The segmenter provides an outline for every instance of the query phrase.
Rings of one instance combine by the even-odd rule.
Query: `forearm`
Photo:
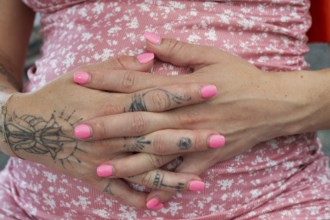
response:
[[[19,0],[12,0],[10,1],[0,1],[0,105],[4,106],[11,95],[22,90],[22,75],[28,42],[32,27],[34,18],[34,12],[26,6]],[[5,142],[0,143],[0,151],[10,155],[11,157],[12,153],[8,148],[9,148]],[[4,127],[3,116],[0,120],[1,132],[1,137],[4,130],[3,125]]]

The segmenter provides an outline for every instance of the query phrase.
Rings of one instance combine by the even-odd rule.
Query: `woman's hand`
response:
[[[95,172],[97,166],[105,161],[130,155],[138,148],[142,152],[155,148],[153,143],[148,143],[152,140],[161,139],[168,144],[177,142],[183,137],[189,137],[193,139],[198,139],[204,143],[189,151],[208,149],[207,140],[217,132],[205,129],[198,131],[179,130],[174,139],[171,134],[167,139],[166,135],[174,131],[163,130],[152,133],[153,128],[148,129],[150,134],[145,139],[129,137],[141,130],[141,112],[128,119],[126,126],[121,130],[113,130],[111,126],[118,129],[117,121],[113,121],[105,131],[110,131],[112,137],[126,136],[126,138],[118,138],[110,140],[95,141],[93,137],[83,142],[80,138],[86,138],[86,133],[90,132],[82,122],[86,119],[115,114],[125,116],[125,111],[147,110],[152,111],[164,111],[205,101],[216,94],[216,88],[211,86],[213,93],[204,95],[205,86],[197,83],[185,84],[185,87],[177,83],[169,86],[143,86],[136,89],[131,84],[131,73],[142,74],[138,71],[148,71],[153,62],[145,62],[139,63],[135,57],[122,57],[108,62],[81,67],[68,73],[34,92],[22,94],[17,93],[9,100],[5,124],[5,131],[10,148],[6,150],[8,154],[43,164],[71,176],[87,182],[99,190],[107,192],[124,203],[139,207],[145,207],[146,194],[134,191],[123,181],[118,179],[100,179]],[[136,92],[112,93],[83,87],[73,82],[72,77],[79,83],[85,83],[99,75],[105,76],[108,74],[113,76],[113,83],[120,85],[122,89],[129,88]],[[201,180],[198,176],[191,174],[184,175],[184,180]],[[172,155],[163,159],[169,161],[176,158]],[[152,122],[160,123],[161,118],[154,118]],[[100,84],[104,83],[103,78],[98,78]],[[87,74],[91,74],[93,78],[89,79]],[[165,105],[157,99],[166,101]],[[146,150],[140,147],[146,144]],[[96,138],[99,133],[93,133]]]
[[[161,77],[154,75],[142,76],[134,75],[130,76],[142,83],[139,85],[170,85],[176,82],[190,83],[195,82],[206,84],[215,84],[219,90],[219,95],[211,101],[168,111],[160,114],[164,121],[170,122],[173,129],[204,129],[209,128],[214,129],[226,137],[226,146],[220,149],[182,155],[183,161],[175,172],[199,174],[216,163],[233,157],[246,151],[258,143],[279,136],[297,133],[296,122],[310,112],[300,111],[304,105],[310,101],[312,96],[303,90],[299,96],[289,85],[287,81],[291,73],[267,73],[258,69],[244,60],[212,47],[198,46],[188,44],[168,39],[152,41],[147,43],[147,49],[152,52],[162,61],[193,69],[192,73],[188,75]],[[130,176],[131,172],[129,164],[135,164],[135,160],[140,157],[138,153],[126,158],[111,160],[107,162],[115,171],[112,177],[125,177]],[[144,185],[153,186],[157,189],[157,171],[152,170],[156,167],[145,159],[146,164],[141,169],[136,166],[132,168],[150,172],[134,177],[130,177],[129,181],[137,182],[141,179],[147,180]],[[148,197],[148,201],[167,201],[173,194],[162,191],[154,191]],[[161,179],[167,178],[170,172],[161,174]],[[121,89],[108,85],[115,91]],[[110,134],[103,133],[103,138]],[[145,81],[140,78],[145,77]]]

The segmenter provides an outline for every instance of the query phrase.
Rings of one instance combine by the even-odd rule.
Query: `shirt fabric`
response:
[[[36,0],[23,0],[26,4],[42,14],[42,32],[44,39],[41,57],[35,63],[36,67],[28,73],[29,81],[25,91],[34,91],[68,71],[83,64],[104,61],[119,55],[135,55],[145,52],[144,31],[153,32],[163,37],[173,38],[191,43],[213,46],[237,55],[264,70],[281,71],[302,70],[308,67],[303,55],[308,51],[306,32],[311,25],[308,0],[246,0],[198,1],[132,0],[128,1]],[[0,217],[4,216],[21,219],[177,219],[324,219],[330,219],[330,177],[327,157],[323,155],[319,141],[313,132],[299,135],[278,138],[259,144],[247,152],[224,162],[219,163],[205,171],[201,176],[207,187],[203,192],[189,192],[179,193],[159,211],[133,208],[119,203],[108,195],[98,191],[78,180],[56,172],[42,165],[14,158],[10,160],[0,179]],[[185,69],[157,62],[152,74],[174,75],[185,73]]]

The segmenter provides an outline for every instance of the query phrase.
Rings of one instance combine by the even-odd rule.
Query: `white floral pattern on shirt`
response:
[[[308,13],[309,2],[305,0],[235,0],[213,1],[182,1],[148,0],[112,1],[24,0],[29,6],[43,14],[43,25],[44,45],[42,49],[43,56],[36,62],[36,71],[29,73],[30,83],[26,86],[27,91],[35,90],[69,70],[83,64],[102,61],[121,54],[135,55],[145,51],[143,34],[146,30],[163,36],[198,44],[211,45],[242,57],[260,68],[267,70],[298,70],[308,67],[303,57],[307,50],[305,33],[310,24]],[[96,191],[80,181],[55,172],[41,165],[17,159],[11,159],[5,171],[1,173],[0,188],[0,217],[9,216],[21,219],[64,219],[231,219],[330,219],[330,177],[327,158],[323,155],[315,134],[303,134],[294,136],[277,138],[261,144],[247,152],[232,159],[210,168],[201,176],[206,183],[206,191],[179,193],[159,211],[143,210],[130,207],[121,204],[109,196]],[[184,73],[185,69],[159,63],[153,70],[155,74],[164,74],[168,75]]]

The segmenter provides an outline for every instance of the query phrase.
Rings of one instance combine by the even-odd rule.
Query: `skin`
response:
[[[272,73],[262,71],[240,58],[210,47],[192,45],[170,39],[163,39],[159,46],[147,41],[147,49],[152,52],[162,61],[185,67],[193,68],[193,74],[176,76],[159,79],[156,75],[148,76],[147,84],[169,85],[175,82],[197,82],[208,83],[213,82],[220,90],[219,95],[211,101],[192,106],[188,106],[161,113],[163,118],[171,121],[174,128],[178,129],[213,128],[226,137],[226,147],[211,151],[211,150],[198,153],[190,153],[183,156],[183,161],[175,172],[199,174],[216,163],[229,159],[246,151],[259,143],[281,136],[311,132],[330,128],[330,122],[330,70],[314,71],[304,71]],[[142,169],[132,164],[141,157],[140,153],[132,156],[108,161],[116,170],[115,175],[120,178],[131,176],[137,169],[141,172],[150,171],[137,177],[131,177],[129,181],[138,181],[144,175],[151,182],[155,181],[154,168],[153,164],[149,166],[146,159]],[[162,202],[168,201],[174,193],[162,191],[153,191],[148,195],[148,199],[157,198]],[[136,82],[144,81],[145,76],[133,75]],[[93,80],[84,86],[99,87]],[[92,125],[100,119],[96,118],[88,122]],[[109,87],[113,86],[109,76]],[[102,121],[108,121],[107,117],[102,117]],[[171,173],[165,172],[164,179]],[[103,133],[102,138],[106,138],[107,134]]]
[[[152,76],[142,72],[148,71],[152,64],[139,65],[133,57],[125,57],[100,64],[81,67],[79,70],[88,71],[91,75],[91,81],[83,86],[72,83],[73,70],[34,93],[24,94],[15,94],[9,101],[7,119],[5,123],[9,145],[1,145],[1,150],[9,155],[19,157],[41,163],[74,177],[84,180],[98,189],[110,194],[124,203],[139,207],[145,207],[146,200],[157,197],[163,202],[168,200],[175,191],[186,190],[190,180],[200,180],[197,175],[214,164],[232,157],[245,151],[256,144],[274,137],[324,129],[329,127],[329,77],[328,70],[313,73],[306,71],[293,73],[267,74],[238,58],[209,47],[200,47],[164,39],[160,45],[147,44],[148,50],[155,53],[159,59],[180,66],[189,66],[194,70],[191,75],[170,77]],[[1,93],[1,100],[3,104],[10,94],[19,90],[20,77],[28,35],[34,15],[18,1],[1,1],[1,18],[0,22],[4,31],[0,35],[1,61],[1,75],[0,85],[4,88]],[[96,177],[95,168],[102,162],[111,163],[115,168],[115,176],[163,191],[155,191],[147,195],[133,191],[120,179],[109,179]],[[200,97],[200,86],[207,84],[214,84],[222,90],[217,98],[205,103]],[[216,150],[206,148],[207,137],[215,132],[225,135],[227,144],[225,148]],[[73,128],[81,123],[89,125],[94,133],[90,140],[78,140],[73,137]],[[169,97],[190,97],[185,104],[174,102],[168,106],[145,97],[153,90],[157,97]],[[158,168],[179,156],[183,157],[183,163],[173,172],[164,171]],[[168,146],[171,140],[150,147],[150,143],[164,136],[170,136],[174,141],[169,149],[160,146]],[[29,145],[22,140],[38,132],[37,137],[52,137],[36,139],[49,142],[30,146],[37,140],[29,138]],[[187,137],[193,141],[188,151],[181,146],[190,146]],[[45,104],[45,95],[51,100],[57,100]],[[20,13],[5,13],[17,9]],[[82,102],[80,97],[91,97]],[[146,110],[155,112],[128,112]],[[33,108],[27,107],[29,103],[34,103]],[[105,103],[117,103],[106,107]],[[128,126],[133,122],[138,122],[132,127]],[[203,152],[195,153],[188,153],[199,150]],[[133,155],[130,151],[141,152]],[[185,85],[176,85],[183,81]],[[56,148],[52,145],[56,139]],[[176,137],[177,129],[181,130]]]
[[[145,74],[152,67],[152,61],[145,64],[139,63],[136,58],[127,56],[113,59],[106,62],[90,65],[82,66],[66,73],[62,76],[36,91],[28,93],[20,93],[22,82],[23,63],[34,17],[34,13],[19,0],[0,1],[0,26],[1,30],[0,37],[0,102],[2,106],[6,105],[7,111],[5,118],[1,119],[1,137],[5,133],[6,139],[0,146],[0,150],[8,155],[43,164],[57,171],[82,180],[99,190],[109,194],[123,203],[138,207],[146,207],[146,194],[132,190],[125,181],[118,179],[109,179],[101,178],[96,175],[96,167],[105,161],[132,155],[132,151],[145,154],[144,160],[148,160],[155,167],[173,160],[183,153],[208,150],[208,137],[218,132],[208,129],[186,129],[172,130],[170,121],[166,121],[156,112],[160,112],[208,101],[200,95],[203,84],[199,83],[177,84],[167,85],[163,87],[156,85],[147,85],[136,89],[131,80],[131,74]],[[181,190],[187,190],[190,181],[201,179],[196,175],[175,173],[164,178],[164,170],[157,170],[154,175],[159,179],[150,184],[143,176],[134,182],[158,189],[170,191]],[[85,71],[99,77],[98,85],[102,85],[102,76],[112,75],[115,83],[121,86],[123,90],[134,90],[134,92],[124,91],[120,93],[116,93],[93,89],[81,86],[73,82],[73,74],[78,71]],[[101,132],[96,132],[88,139],[77,139],[74,134],[74,129],[78,124],[85,123],[86,119],[108,116],[114,116],[112,123],[108,123],[106,133],[112,130],[111,139],[100,138]],[[177,144],[183,138],[189,138],[193,147],[182,150]],[[166,151],[167,157],[149,153],[165,152],[163,148],[158,146],[170,146],[170,152]],[[124,121],[128,124],[123,129],[113,129]],[[155,126],[143,127],[146,120],[152,121]],[[105,124],[99,123],[95,127],[101,127]],[[145,163],[141,160],[141,166],[137,164],[141,168]],[[172,137],[165,140],[161,137]]]

